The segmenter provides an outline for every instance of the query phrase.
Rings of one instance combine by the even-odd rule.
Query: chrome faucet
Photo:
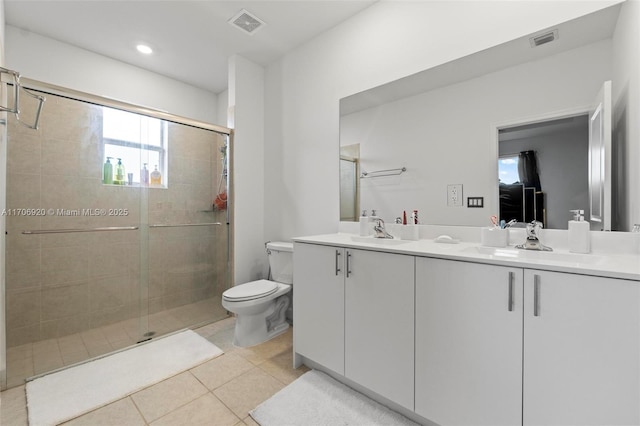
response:
[[[552,248],[546,246],[541,243],[538,238],[538,233],[543,227],[542,223],[534,220],[526,225],[527,238],[524,243],[519,245],[514,246],[518,249],[532,250],[545,251],[553,251]]]
[[[384,222],[381,218],[377,218],[379,219],[376,219],[376,223],[373,228],[375,232],[374,238],[379,238],[391,239],[395,238],[386,231]]]
[[[511,220],[505,224],[504,228],[510,228],[515,225],[517,224],[517,219],[513,219]]]

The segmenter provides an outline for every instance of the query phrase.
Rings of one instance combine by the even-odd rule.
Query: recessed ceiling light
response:
[[[153,52],[152,48],[147,45],[143,44],[138,44],[136,47],[137,50],[141,53],[148,55],[152,53],[154,53]]]

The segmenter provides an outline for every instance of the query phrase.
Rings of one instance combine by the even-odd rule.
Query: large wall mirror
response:
[[[417,210],[422,224],[488,226],[490,215],[497,215],[506,220],[514,218],[521,222],[539,220],[548,228],[566,230],[571,210],[583,209],[594,230],[627,230],[629,220],[620,212],[629,201],[626,191],[624,161],[617,161],[630,149],[614,123],[600,113],[612,114],[622,104],[609,96],[607,105],[601,102],[603,88],[615,86],[617,77],[628,75],[614,60],[614,52],[635,45],[624,38],[634,30],[618,31],[625,5],[621,3],[492,48],[340,100],[341,221],[356,221],[361,211],[374,209],[386,221],[393,221],[405,211]],[[599,136],[598,144],[589,146],[594,136]],[[453,198],[451,188],[462,188]],[[535,43],[541,35],[544,43]]]

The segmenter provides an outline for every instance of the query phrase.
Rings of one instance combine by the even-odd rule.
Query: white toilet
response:
[[[286,316],[290,301],[289,293],[292,287],[293,275],[293,244],[285,242],[269,242],[266,246],[273,281],[263,279],[235,286],[225,291],[222,297],[222,306],[229,311],[236,314],[236,322],[234,334],[234,346],[247,347],[257,345],[285,332],[289,327]]]

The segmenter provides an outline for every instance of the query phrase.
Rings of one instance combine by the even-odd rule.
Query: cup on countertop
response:
[[[508,229],[502,229],[498,227],[482,227],[481,230],[481,245],[489,247],[506,247],[508,244],[508,239],[509,233]]]

